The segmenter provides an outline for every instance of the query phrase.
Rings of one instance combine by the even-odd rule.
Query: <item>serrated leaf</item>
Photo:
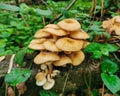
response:
[[[13,11],[19,11],[19,7],[13,5],[5,4],[0,4],[0,9],[3,9]]]
[[[26,52],[26,49],[21,49],[23,50],[18,51],[15,56],[15,62],[21,66],[23,66],[24,57]]]
[[[107,75],[106,73],[102,73],[101,76],[101,77],[103,81],[106,86],[113,94],[119,91],[120,91],[120,79],[115,75]]]
[[[18,68],[14,68],[11,72],[5,75],[5,82],[11,85],[12,86],[16,86],[16,85],[26,81],[30,76],[31,74],[31,70]]]
[[[109,58],[104,58],[102,62],[101,63],[101,68],[102,72],[108,72],[110,74],[114,74],[118,69],[118,65]]]

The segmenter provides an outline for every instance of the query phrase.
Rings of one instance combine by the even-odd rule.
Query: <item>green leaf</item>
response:
[[[0,4],[0,9],[3,9],[13,11],[19,11],[19,7],[13,5],[5,4]]]
[[[37,9],[39,8],[35,9],[35,11],[38,15],[49,16],[53,13],[49,10],[47,10]]]
[[[101,58],[102,57],[102,53],[100,51],[96,50],[93,52],[93,56],[91,56],[95,59]]]
[[[106,73],[102,73],[101,76],[101,77],[103,81],[106,86],[113,94],[119,91],[120,91],[120,79],[115,75],[107,75]]]
[[[106,57],[106,59],[105,57],[101,63],[101,68],[102,72],[109,72],[107,73],[111,74],[115,73],[118,69],[118,65],[109,58]]]
[[[114,52],[118,50],[120,48],[118,46],[111,44],[106,43],[104,46],[106,46],[106,47],[109,51],[110,52]]]
[[[21,66],[23,66],[23,62],[26,51],[26,47],[25,49],[23,49],[17,52],[15,56],[15,62]]]
[[[16,86],[16,85],[26,81],[30,76],[31,74],[31,70],[18,68],[14,68],[11,72],[5,75],[5,82],[6,82],[12,86]]]
[[[40,96],[57,96],[59,95],[55,92],[53,91],[49,91],[44,90],[40,91]]]

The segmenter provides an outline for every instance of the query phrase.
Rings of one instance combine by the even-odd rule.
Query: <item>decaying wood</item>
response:
[[[56,82],[55,86],[51,89],[59,93],[66,92],[71,92],[75,91],[79,89],[80,90],[87,89],[86,83],[88,83],[88,86],[90,81],[91,81],[91,86],[92,84],[91,88],[96,88],[96,86],[99,86],[101,80],[100,79],[99,61],[95,61],[91,59],[90,60],[88,56],[80,66],[73,67],[75,66],[68,65],[65,67],[54,67],[54,69],[60,70],[60,74],[58,75],[54,78]],[[37,93],[38,95],[38,93],[42,87],[39,87],[35,85],[35,78],[34,78],[37,73],[38,72],[40,67],[38,66],[40,65],[36,65],[33,63],[33,59],[35,55],[26,55],[25,58],[26,65],[25,68],[30,68],[30,66],[31,66],[32,74],[30,78],[26,83],[28,87],[28,92],[26,92],[26,94],[30,94],[34,93],[33,94]],[[0,78],[4,77],[8,70],[8,68],[11,56],[7,56],[1,63],[0,61]],[[17,67],[16,66],[15,62],[13,67]],[[34,88],[36,90],[34,90],[30,88]],[[29,96],[33,96],[33,95],[29,95]],[[38,96],[36,95],[34,95],[34,96]],[[32,64],[32,66],[30,65]],[[36,91],[38,92],[35,92]]]

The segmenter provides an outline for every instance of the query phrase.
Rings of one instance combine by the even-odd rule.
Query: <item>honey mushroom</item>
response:
[[[113,31],[115,35],[120,35],[120,16],[116,16],[114,17],[111,19],[110,19],[103,21],[102,26],[106,31],[106,33],[107,31],[110,35]]]
[[[34,36],[35,40],[34,38],[30,43],[28,47],[35,50],[39,50],[40,52],[34,59],[34,63],[38,65],[40,65],[42,72],[39,72],[35,77],[36,81],[36,85],[41,86],[43,86],[43,89],[48,90],[50,90],[55,84],[55,80],[53,79],[56,75],[60,73],[59,70],[54,70],[54,66],[58,67],[60,66],[64,67],[68,64],[70,64],[74,66],[78,66],[79,65],[84,61],[85,57],[84,53],[83,53],[82,49],[86,47],[89,43],[89,42],[85,40],[89,38],[89,34],[81,29],[81,25],[80,24],[77,20],[69,18],[70,19],[65,19],[61,21],[56,24],[49,24],[44,27],[44,28],[37,31]]]

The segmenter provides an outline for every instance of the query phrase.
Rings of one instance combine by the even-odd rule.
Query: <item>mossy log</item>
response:
[[[77,96],[88,96],[88,94],[83,94],[89,92],[84,92],[85,90],[90,91],[88,90],[89,88],[94,89],[100,88],[102,84],[101,83],[100,74],[99,65],[99,61],[92,60],[90,57],[86,57],[86,58],[82,64],[78,66],[73,67],[75,66],[68,65],[65,67],[54,67],[54,69],[60,70],[60,74],[58,75],[54,78],[56,83],[55,82],[55,86],[50,90],[56,91],[54,92],[61,93],[78,92],[79,95]],[[24,56],[24,61],[26,64],[27,65],[23,67],[26,68],[30,68],[31,65],[32,74],[28,81],[27,80],[26,84],[28,88],[27,92],[22,96],[39,96],[39,93],[41,89],[42,91],[42,87],[40,87],[36,86],[35,81],[35,76],[39,70],[40,66],[34,64],[33,59],[34,58],[36,54],[28,55],[28,54]],[[5,84],[4,83],[4,79],[3,79],[8,70],[8,68],[11,56],[6,56],[6,58],[2,61],[0,63],[0,88],[1,88],[0,90],[2,90],[2,88]],[[14,61],[13,67],[16,67],[16,65]],[[3,95],[0,95],[1,96]]]

